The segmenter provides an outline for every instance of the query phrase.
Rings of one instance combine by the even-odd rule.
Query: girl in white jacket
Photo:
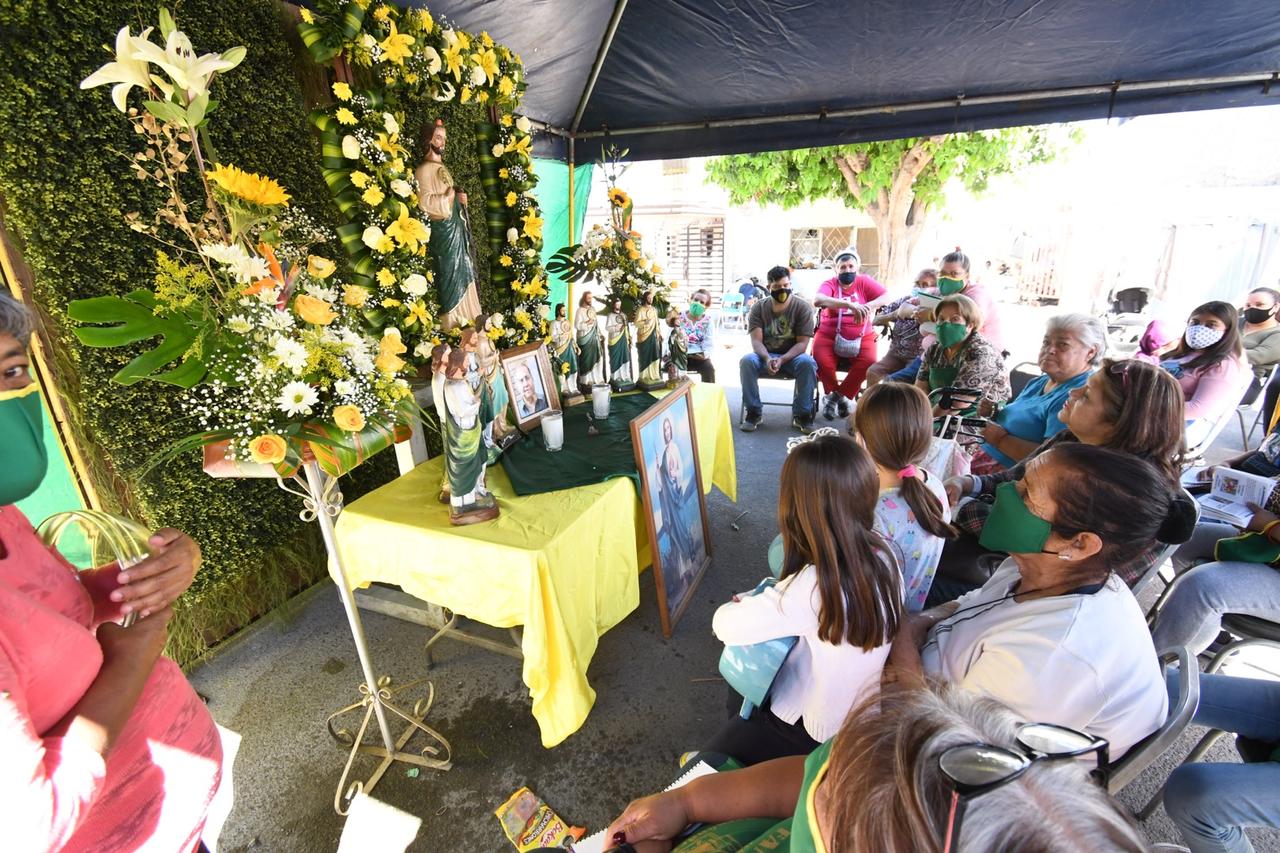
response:
[[[904,611],[902,577],[888,544],[872,529],[879,498],[879,476],[867,452],[845,436],[825,435],[800,443],[791,451],[782,468],[778,514],[785,555],[779,584],[756,595],[743,595],[720,607],[713,618],[713,632],[728,645],[746,645],[789,636],[799,638],[773,683],[767,707],[755,709],[749,720],[733,717],[706,748],[752,764],[787,755],[806,754],[836,733],[852,707],[877,688],[891,642]]]

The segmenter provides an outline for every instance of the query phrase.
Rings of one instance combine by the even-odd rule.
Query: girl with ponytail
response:
[[[932,421],[929,401],[917,387],[901,383],[881,383],[868,390],[861,399],[854,415],[854,425],[859,440],[869,453],[878,470],[880,489],[874,529],[895,546],[902,569],[907,611],[917,612],[922,609],[932,583],[946,540],[957,536],[957,531],[950,523],[950,511],[942,479],[921,467],[929,449],[932,436]]]

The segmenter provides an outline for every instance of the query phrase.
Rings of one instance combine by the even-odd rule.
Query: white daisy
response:
[[[253,328],[252,324],[248,319],[241,315],[234,315],[227,320],[227,328],[234,333],[242,335],[249,333]]]
[[[277,406],[288,416],[308,415],[312,413],[312,408],[318,401],[318,395],[314,388],[303,382],[294,381],[285,385],[277,402]]]
[[[306,348],[296,341],[282,336],[277,336],[273,342],[272,355],[284,366],[296,375],[300,375],[305,368],[308,358]]]

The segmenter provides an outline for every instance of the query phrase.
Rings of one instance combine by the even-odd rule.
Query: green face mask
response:
[[[688,308],[688,313],[690,317],[696,320],[704,314],[705,310],[705,306],[701,303],[697,302],[692,302]]]
[[[961,322],[951,322],[937,322],[936,327],[936,334],[940,343],[945,349],[959,344],[965,340],[969,334],[968,326]]]
[[[980,534],[979,543],[983,548],[1013,554],[1042,553],[1052,530],[1051,523],[1033,514],[1027,507],[1014,482],[1006,482],[997,486],[995,501]]]
[[[18,391],[0,392],[0,506],[13,504],[33,494],[45,476],[48,461],[43,439],[44,432],[42,404],[38,386],[34,383]]]
[[[963,279],[944,277],[937,278],[938,289],[941,295],[945,296],[955,294],[963,290],[965,284]]]

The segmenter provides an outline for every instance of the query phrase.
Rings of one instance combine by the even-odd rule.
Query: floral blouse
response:
[[[951,383],[954,387],[981,390],[988,399],[998,402],[1007,401],[1011,396],[1011,388],[1002,355],[981,334],[973,333],[955,359],[948,359],[942,346],[936,341],[925,350],[917,380],[928,382],[930,368],[959,368],[955,380]]]
[[[686,317],[682,323],[682,327],[688,338],[688,354],[703,354],[708,353],[712,350],[713,342],[713,328],[710,316],[704,313],[702,317],[695,321]]]

